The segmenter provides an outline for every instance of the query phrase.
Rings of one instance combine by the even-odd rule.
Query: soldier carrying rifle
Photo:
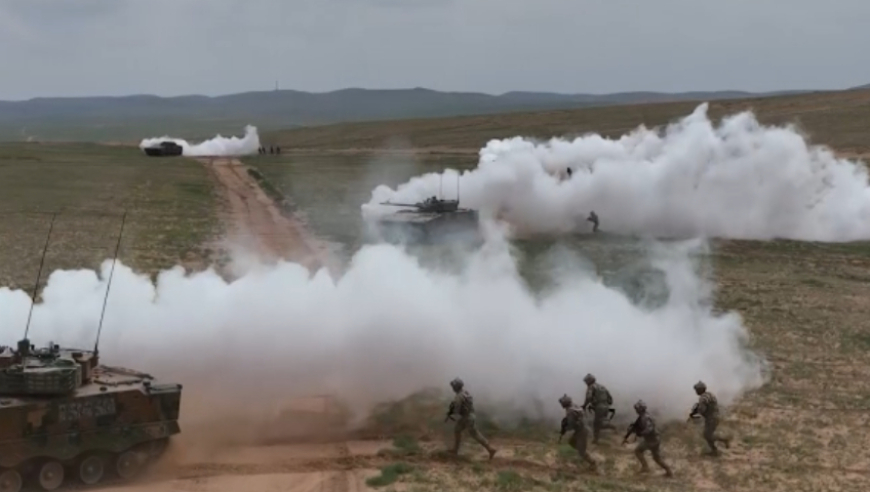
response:
[[[635,454],[641,465],[641,469],[638,473],[649,473],[649,468],[643,453],[650,451],[653,459],[659,466],[665,470],[665,477],[673,477],[671,469],[662,459],[660,450],[661,442],[661,437],[657,429],[654,421],[647,411],[646,405],[641,399],[633,406],[639,416],[635,422],[630,425],[624,438],[623,444],[627,443],[629,437],[634,434],[643,439],[635,448]]]
[[[454,435],[454,447],[450,452],[457,455],[461,442],[461,435],[464,430],[468,430],[472,438],[480,444],[488,451],[490,461],[498,451],[495,448],[491,447],[487,440],[479,431],[476,426],[474,409],[472,396],[468,392],[464,390],[464,383],[461,379],[457,378],[450,382],[450,384],[455,394],[455,398],[449,407],[445,420],[453,420],[453,414],[457,412],[460,418],[456,421]]]
[[[710,455],[715,456],[719,456],[719,451],[715,442],[721,442],[725,444],[726,448],[730,447],[731,437],[720,435],[715,432],[719,423],[719,415],[718,402],[715,396],[707,390],[706,384],[700,381],[694,385],[695,392],[699,397],[699,401],[692,408],[687,421],[698,418],[704,418],[704,429],[703,436],[705,440],[710,448]]]
[[[612,396],[607,388],[597,382],[595,376],[591,374],[587,374],[584,379],[587,389],[584,402],[582,406],[583,410],[594,412],[593,431],[593,444],[597,444],[599,439],[600,431],[605,429],[616,430],[616,428],[607,418],[609,413],[611,420],[616,410],[610,407],[613,403]]]
[[[562,420],[559,441],[560,442],[565,433],[570,430],[573,432],[569,439],[569,445],[577,451],[581,458],[585,460],[592,468],[597,470],[597,463],[587,451],[588,432],[583,419],[583,410],[575,405],[569,396],[566,394],[559,399],[559,403],[565,411],[566,415]]]

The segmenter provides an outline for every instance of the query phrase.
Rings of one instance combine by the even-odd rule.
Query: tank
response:
[[[65,348],[52,343],[38,350],[25,338],[14,348],[0,346],[0,492],[16,492],[31,486],[38,490],[54,490],[76,481],[87,486],[94,486],[108,480],[130,480],[164,453],[171,437],[181,432],[178,423],[182,385],[158,382],[151,375],[125,368],[100,365],[98,352]]]
[[[421,202],[411,204],[386,202],[380,203],[383,205],[401,207],[405,209],[378,218],[376,224],[379,234],[389,242],[416,242],[429,243],[461,238],[466,239],[479,239],[480,235],[478,211],[472,209],[460,208],[458,200],[449,200],[439,199],[433,196]]]
[[[178,156],[182,155],[183,149],[182,147],[175,143],[170,141],[164,141],[159,144],[143,148],[146,155],[151,156]],[[0,492],[4,492],[1,489]]]

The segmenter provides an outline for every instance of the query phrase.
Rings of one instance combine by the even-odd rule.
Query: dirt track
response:
[[[177,491],[236,492],[241,490],[306,492],[311,491],[336,492],[353,492],[367,490],[365,479],[378,471],[365,468],[365,460],[375,458],[375,453],[385,445],[377,442],[282,445],[226,445],[215,447],[197,441],[201,433],[189,426],[176,439],[173,451],[153,472],[132,484],[110,486],[101,490],[108,492],[134,491],[163,492]],[[268,196],[237,158],[199,158],[200,162],[209,169],[224,200],[224,207],[221,214],[231,240],[265,260],[283,259],[302,264],[312,271],[324,266],[331,267],[326,246],[308,232],[301,221],[284,211]],[[329,413],[329,404],[323,396],[297,400],[287,405],[286,412]],[[356,458],[363,458],[362,468],[356,467]]]
[[[245,490],[306,492],[311,491],[334,492],[353,492],[369,490],[365,483],[366,478],[378,474],[375,469],[355,467],[356,458],[364,463],[375,458],[375,453],[384,446],[379,443],[339,443],[320,445],[295,445],[259,447],[241,447],[217,451],[204,458],[193,458],[179,457],[155,471],[151,477],[145,477],[133,484],[102,489],[106,492],[171,492],[182,491],[221,492],[235,492]]]
[[[313,270],[329,264],[326,246],[312,236],[298,219],[282,212],[279,206],[272,200],[249,174],[246,166],[237,159],[229,158],[200,158],[200,162],[206,165],[216,179],[226,203],[225,216],[231,239],[257,251],[260,256],[267,259],[281,258],[299,263]]]

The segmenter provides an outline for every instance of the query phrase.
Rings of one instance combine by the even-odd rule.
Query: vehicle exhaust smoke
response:
[[[245,127],[245,137],[224,137],[219,134],[213,138],[196,144],[192,144],[183,139],[173,138],[168,136],[143,139],[140,144],[140,148],[153,146],[165,141],[171,141],[182,147],[184,156],[233,156],[256,154],[260,144],[258,133],[256,127],[249,125]]]
[[[357,252],[341,278],[333,278],[324,269],[312,276],[299,264],[262,265],[229,283],[212,270],[188,274],[180,267],[161,272],[155,282],[120,263],[116,266],[99,348],[104,363],[135,368],[185,384],[188,401],[222,401],[209,407],[219,413],[230,399],[242,407],[272,408],[283,398],[332,392],[362,413],[378,402],[402,398],[425,387],[445,388],[456,375],[462,377],[482,407],[498,417],[512,419],[522,416],[560,418],[558,399],[565,392],[582,401],[585,388],[581,380],[590,371],[612,390],[619,414],[631,415],[631,405],[641,397],[665,419],[682,419],[696,398],[691,386],[701,378],[725,405],[764,382],[764,361],[745,347],[746,329],[737,313],[713,314],[709,286],[696,271],[695,256],[706,246],[701,241],[649,247],[648,262],[661,273],[664,296],[658,306],[637,305],[621,287],[605,285],[583,259],[563,252],[550,258],[549,270],[556,287],[534,294],[519,274],[517,258],[504,237],[490,237],[483,247],[467,256],[456,272],[426,267],[396,245],[368,245]],[[93,270],[60,270],[52,272],[31,320],[30,339],[40,346],[50,341],[86,349],[93,346],[111,261],[105,261],[99,277]],[[15,344],[26,322],[30,305],[28,292],[4,288],[0,290],[0,320],[4,343]]]
[[[870,188],[864,163],[837,158],[829,148],[810,145],[794,127],[762,126],[750,111],[732,115],[716,126],[708,117],[706,102],[688,116],[665,127],[649,129],[642,126],[615,140],[591,133],[571,140],[555,138],[543,143],[520,137],[490,141],[480,152],[478,168],[461,174],[461,205],[507,220],[522,234],[589,232],[593,225],[586,220],[592,210],[599,216],[601,231],[621,234],[660,237],[712,237],[767,240],[779,238],[833,242],[870,239]],[[415,202],[437,194],[443,177],[432,173],[413,178],[395,189],[382,185],[374,188],[370,202],[362,206],[364,217],[393,212],[381,202]],[[457,170],[444,171],[444,190],[455,189]]]

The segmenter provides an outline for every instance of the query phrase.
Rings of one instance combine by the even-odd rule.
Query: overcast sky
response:
[[[273,88],[277,78],[281,88],[320,91],[351,87],[382,88],[422,87],[495,93],[518,90],[601,93],[634,90],[672,91],[734,89],[757,91],[788,89],[837,89],[870,83],[870,0],[155,0],[0,0],[0,99],[23,99],[40,96],[153,94],[174,95],[195,93],[213,95]]]

